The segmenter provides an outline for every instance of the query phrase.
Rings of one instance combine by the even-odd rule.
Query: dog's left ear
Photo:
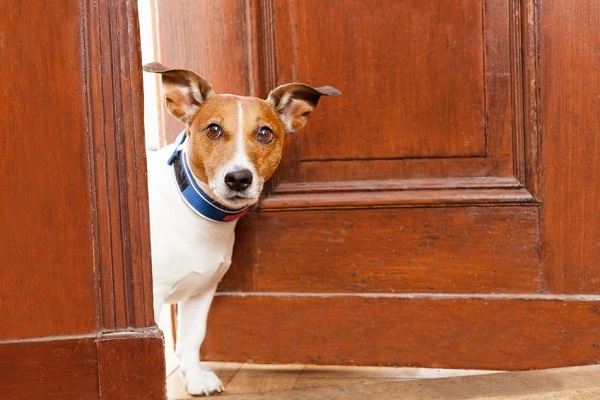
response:
[[[305,84],[297,83],[291,83],[282,85],[271,91],[266,101],[271,104],[277,112],[285,127],[286,135],[296,132],[305,126],[308,121],[310,113],[313,111],[322,95],[331,96],[337,96],[342,93],[335,88],[330,86],[326,86],[315,88]]]
[[[153,62],[143,66],[144,71],[161,74],[164,95],[167,108],[169,113],[186,124],[189,124],[200,106],[212,92],[212,88],[209,82],[192,71],[177,69],[171,69],[157,62]]]

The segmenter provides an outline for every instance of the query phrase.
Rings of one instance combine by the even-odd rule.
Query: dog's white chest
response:
[[[165,156],[169,154],[168,148],[155,153],[148,153],[149,188],[153,277],[155,288],[162,292],[166,302],[177,302],[196,295],[217,284],[230,266],[234,239],[235,222],[220,223],[210,221],[198,215],[182,200],[175,181],[172,168],[167,165]]]

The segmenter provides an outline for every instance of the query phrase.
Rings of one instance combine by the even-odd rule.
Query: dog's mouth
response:
[[[246,195],[240,194],[235,194],[231,196],[224,199],[228,202],[235,203],[243,203],[249,200],[249,199]]]
[[[237,209],[252,205],[259,200],[242,192],[235,192],[228,196],[221,197],[222,204],[228,207],[233,209]]]

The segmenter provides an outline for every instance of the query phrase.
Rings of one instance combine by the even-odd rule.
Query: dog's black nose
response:
[[[226,185],[232,190],[237,191],[241,191],[246,189],[252,184],[253,176],[251,171],[247,169],[239,170],[227,173],[224,178]]]

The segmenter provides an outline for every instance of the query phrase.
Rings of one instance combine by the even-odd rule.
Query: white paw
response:
[[[193,373],[188,372],[182,374],[183,379],[188,393],[192,395],[203,395],[207,396],[216,392],[222,392],[224,388],[222,383],[214,373],[209,371],[196,371]]]

